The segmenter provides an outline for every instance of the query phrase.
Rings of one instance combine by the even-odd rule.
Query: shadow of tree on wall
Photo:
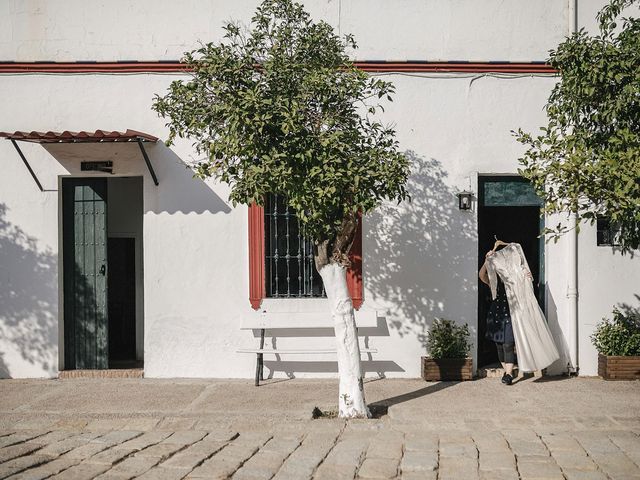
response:
[[[4,358],[4,354],[0,349],[0,379],[12,378],[11,377],[8,367],[5,362]]]
[[[194,176],[196,160],[190,162],[182,159],[176,153],[161,142],[147,144],[145,148],[159,182],[158,186],[151,184],[145,200],[145,212],[176,214],[174,213],[231,213],[231,207],[212,188],[213,182],[206,182]],[[150,175],[137,144],[121,142],[123,143],[77,143],[73,144],[65,143],[43,144],[44,148],[57,162],[74,175],[80,172],[81,162],[110,160],[114,161],[113,174],[128,174],[132,176],[144,176],[151,182]]]
[[[477,256],[475,216],[471,212],[459,210],[455,189],[446,183],[447,173],[437,159],[425,159],[411,151],[405,152],[412,164],[412,173],[406,185],[412,200],[398,205],[386,204],[366,216],[365,254],[376,261],[365,264],[365,282],[375,301],[389,306],[388,324],[402,336],[415,335],[425,348],[428,329],[435,317],[449,318],[459,323],[475,324],[475,318],[470,317],[476,312],[477,294]],[[471,339],[475,342],[475,332],[472,327]]]
[[[57,298],[58,290],[56,269],[57,257],[49,250],[40,251],[34,238],[29,236],[19,227],[10,223],[6,218],[8,207],[0,202],[0,378],[10,378],[12,373],[7,361],[7,352],[3,350],[3,343],[14,345],[24,360],[45,372],[52,374],[57,371]]]
[[[214,214],[219,213],[227,214],[231,212],[230,206],[212,188],[208,183],[195,176],[195,165],[198,161],[188,162],[183,160],[176,153],[161,142],[147,147],[160,179],[160,184],[157,188],[159,194],[157,202],[149,209],[155,213],[165,212],[172,214],[179,212],[186,213],[194,212],[200,214],[207,212]]]
[[[640,294],[634,294],[635,299],[638,301],[638,306],[633,306],[628,303],[621,303],[616,306],[625,316],[634,317],[640,318]]]

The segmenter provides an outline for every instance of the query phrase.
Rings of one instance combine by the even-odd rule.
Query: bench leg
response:
[[[262,354],[257,354],[256,370],[255,377],[255,386],[259,386],[260,382],[261,374],[261,358]]]
[[[264,367],[263,354],[259,354],[259,376],[260,380],[264,380],[264,374],[263,376]],[[264,348],[264,343],[265,331],[266,330],[262,329],[261,330],[260,350]]]
[[[260,380],[264,380],[263,373],[264,364],[263,363],[263,354],[258,352],[257,357],[255,380],[255,386],[259,386]],[[265,329],[261,329],[260,347],[258,348],[263,349],[264,347]]]

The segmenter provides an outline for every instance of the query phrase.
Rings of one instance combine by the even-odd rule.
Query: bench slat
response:
[[[256,354],[260,353],[265,354],[325,354],[336,353],[337,349],[299,350],[277,349],[257,349],[239,349],[235,351],[238,353],[252,353]],[[362,353],[377,353],[377,349],[365,349],[361,348],[360,351]]]
[[[244,318],[241,326],[241,330],[269,329],[267,330],[286,329],[327,328],[333,328],[330,312],[256,312],[256,313]],[[377,327],[378,317],[385,317],[384,311],[379,312],[375,310],[360,310],[355,312],[356,327],[361,328],[366,327],[373,328]]]

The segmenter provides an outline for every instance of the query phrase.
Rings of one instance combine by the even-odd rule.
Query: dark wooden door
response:
[[[62,179],[63,200],[64,310],[65,369],[108,369],[107,250],[107,180],[102,178]]]

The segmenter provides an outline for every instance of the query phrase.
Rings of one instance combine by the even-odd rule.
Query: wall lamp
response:
[[[458,205],[460,210],[470,210],[472,205],[473,193],[465,190],[457,194],[459,205]]]

